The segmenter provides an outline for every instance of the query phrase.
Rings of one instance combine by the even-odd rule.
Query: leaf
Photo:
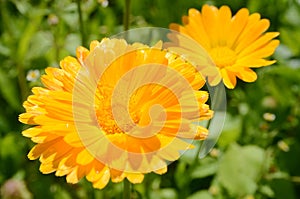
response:
[[[177,198],[177,194],[175,190],[176,189],[168,188],[163,188],[165,189],[160,189],[156,191],[152,192],[151,193],[151,198],[160,199],[172,199]]]
[[[242,147],[233,142],[229,147],[220,163],[220,166],[217,174],[220,182],[228,191],[230,195],[235,196],[241,196],[250,194],[254,194],[257,188],[256,182],[260,177],[260,173],[262,169],[264,162],[265,153],[263,149],[259,148],[258,146],[250,145]]]
[[[276,198],[293,199],[299,198],[297,196],[296,198],[296,194],[294,190],[293,183],[290,181],[283,179],[275,179],[271,181],[271,186],[275,194]]]
[[[19,96],[15,82],[12,78],[8,76],[7,72],[5,72],[1,67],[0,70],[0,92],[9,105],[15,110],[19,110],[20,108]]]
[[[44,55],[47,51],[51,49],[53,42],[53,37],[50,31],[40,31],[36,33],[35,33],[30,43],[30,49],[28,50],[26,58],[28,59],[32,59],[40,57]]]
[[[0,55],[9,56],[11,52],[10,48],[9,48],[1,43],[0,44]]]
[[[199,191],[193,194],[186,199],[213,199],[213,196],[207,191],[201,190],[203,191]]]
[[[225,120],[223,129],[219,139],[218,140],[218,145],[222,147],[226,147],[227,146],[238,139],[241,133],[241,117],[233,117],[232,115],[228,114],[227,113]]]
[[[184,186],[188,181],[190,177],[190,176],[185,175],[186,171],[187,171],[186,166],[187,168],[187,163],[183,161],[179,161],[176,167],[175,176],[174,175],[176,182],[177,186],[180,188],[184,187]]]
[[[211,163],[200,165],[197,167],[195,169],[191,174],[191,177],[194,178],[202,178],[213,175],[217,172],[218,166],[218,162],[211,162]]]
[[[270,186],[264,185],[260,187],[259,190],[259,191],[270,198],[273,198],[275,196],[274,193],[274,192]]]
[[[299,46],[300,40],[300,35],[299,28],[292,29],[283,27],[283,28],[280,29],[280,36],[282,43],[288,46],[295,56],[299,54],[300,52]]]
[[[56,190],[54,195],[53,193],[54,197],[54,199],[63,199],[61,198],[68,199],[72,199],[71,195],[65,190],[58,186],[55,186]]]
[[[24,15],[25,14],[31,9],[32,9],[32,8],[29,2],[27,1],[14,1],[14,2],[16,6],[16,7],[20,13]]]
[[[19,153],[22,151],[22,145],[18,144],[18,139],[16,135],[12,133],[9,133],[11,134],[7,134],[1,141],[0,149],[1,154],[0,152],[1,157],[6,158],[11,158],[16,161],[20,161],[19,158],[22,154],[23,153]]]
[[[76,55],[76,48],[81,45],[81,39],[79,35],[77,34],[70,34],[66,37],[65,44],[65,49],[70,53],[74,55]]]

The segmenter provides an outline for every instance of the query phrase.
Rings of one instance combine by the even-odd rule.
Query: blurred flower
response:
[[[252,195],[247,195],[247,197],[246,195],[244,199],[254,199],[256,198]]]
[[[264,112],[263,117],[266,121],[272,122],[276,119],[276,115],[271,113],[265,113]]]
[[[277,103],[276,99],[272,96],[267,96],[263,98],[262,102],[262,106],[266,108],[275,108],[277,107]]]
[[[36,69],[34,70],[29,70],[26,77],[27,81],[34,82],[40,77],[40,71]]]
[[[98,1],[101,5],[101,6],[105,8],[109,5],[109,1],[107,0],[98,0]]]
[[[277,32],[272,32],[264,33],[270,25],[269,20],[260,18],[260,14],[256,13],[249,15],[249,11],[245,8],[239,10],[233,18],[230,8],[227,6],[223,6],[219,9],[213,6],[205,5],[202,8],[201,12],[195,9],[189,9],[189,15],[182,18],[183,26],[176,24],[170,24],[170,29],[172,29],[189,36],[198,42],[209,54],[220,71],[223,81],[227,88],[233,89],[236,85],[236,77],[246,82],[254,82],[257,78],[257,74],[250,68],[256,68],[270,65],[276,62],[275,61],[266,60],[266,57],[270,56],[274,53],[275,49],[279,44],[279,40],[272,40],[280,34]]]
[[[209,190],[209,194],[210,192],[213,196],[218,195],[219,191],[220,192],[218,187],[214,185],[210,186],[208,192]]]
[[[286,142],[282,140],[280,141],[278,141],[277,145],[279,149],[280,149],[285,152],[287,152],[291,149],[290,148]]]
[[[31,199],[32,197],[32,195],[28,190],[24,182],[24,181],[13,179],[9,179],[2,185],[1,190],[1,194],[0,194],[3,199]]]
[[[55,26],[56,25],[59,23],[59,19],[57,15],[53,14],[49,14],[47,20],[49,25]]]
[[[192,65],[178,57],[169,53],[161,48],[161,42],[152,48],[138,43],[128,45],[125,40],[111,39],[104,39],[100,43],[94,40],[90,46],[90,51],[80,46],[77,50],[77,58],[67,57],[60,62],[61,69],[48,67],[42,81],[46,88],[36,87],[32,90],[33,94],[24,102],[25,112],[18,117],[21,122],[35,126],[22,132],[24,136],[31,138],[33,142],[37,143],[28,154],[29,159],[33,160],[39,158],[41,163],[40,170],[44,174],[54,172],[58,176],[66,175],[67,182],[76,183],[84,176],[91,182],[95,188],[104,188],[110,179],[114,182],[119,182],[126,178],[133,183],[143,182],[144,174],[152,172],[162,174],[167,171],[167,163],[177,160],[180,156],[179,152],[194,147],[185,140],[201,140],[206,138],[208,132],[206,128],[193,124],[198,120],[206,120],[212,118],[212,112],[205,103],[208,99],[208,92],[198,90],[206,83]]]
[[[214,148],[209,152],[211,153],[209,153],[211,157],[217,158],[220,154],[220,151],[218,149]]]
[[[100,34],[108,34],[109,28],[107,26],[103,25],[104,26],[100,26],[99,29]]]

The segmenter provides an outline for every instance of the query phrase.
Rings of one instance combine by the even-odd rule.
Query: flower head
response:
[[[27,81],[34,82],[38,79],[39,79],[40,75],[40,71],[36,69],[34,70],[29,70],[26,76]]]
[[[182,18],[183,26],[176,24],[171,24],[170,28],[191,37],[203,47],[208,53],[218,68],[223,79],[224,84],[231,89],[235,87],[236,83],[236,77],[246,82],[254,82],[257,78],[257,74],[250,68],[256,68],[270,65],[276,62],[273,60],[266,60],[267,57],[272,55],[279,44],[279,40],[273,40],[280,34],[277,32],[272,32],[264,33],[269,28],[270,24],[269,20],[265,19],[261,19],[260,14],[256,13],[250,15],[248,10],[245,8],[239,10],[233,18],[230,8],[227,6],[223,6],[219,9],[213,6],[205,5],[202,8],[201,12],[195,9],[189,9],[189,15]]]
[[[93,41],[90,46],[90,50],[81,47],[77,48],[77,58],[67,57],[60,62],[61,68],[46,68],[46,74],[41,78],[45,88],[37,87],[32,90],[33,94],[23,103],[27,113],[21,114],[19,118],[21,122],[35,126],[23,131],[23,135],[32,139],[36,144],[29,153],[28,157],[33,160],[39,158],[41,164],[40,169],[42,173],[49,173],[54,172],[58,176],[67,176],[67,182],[76,183],[84,176],[91,182],[95,188],[104,188],[110,179],[114,182],[119,182],[126,178],[133,183],[141,183],[145,174],[152,172],[162,174],[167,171],[167,163],[177,160],[182,152],[194,146],[186,140],[201,140],[206,138],[208,131],[203,127],[196,125],[197,121],[211,119],[212,112],[206,102],[208,98],[208,92],[198,90],[205,84],[202,77],[191,64],[161,48],[161,43],[151,47],[139,43],[129,44],[124,40],[116,39],[104,39],[100,42]]]

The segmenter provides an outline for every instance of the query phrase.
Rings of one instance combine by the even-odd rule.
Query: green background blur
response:
[[[180,160],[170,165],[168,173],[161,176],[153,174],[147,175],[143,183],[133,186],[132,198],[179,199],[185,198],[192,199],[237,199],[262,199],[266,198],[289,199],[300,199],[300,36],[300,0],[218,0],[214,1],[188,0],[131,0],[130,28],[149,26],[167,28],[170,22],[181,23],[181,16],[187,14],[188,8],[194,7],[200,9],[203,4],[207,3],[218,6],[229,5],[234,14],[241,7],[247,7],[251,13],[258,12],[265,18],[271,19],[270,31],[279,31],[281,43],[273,57],[278,60],[274,65],[256,70],[259,79],[253,83],[244,83],[240,80],[235,90],[227,90],[228,108],[226,122],[221,136],[216,146],[209,155],[199,161],[196,167],[190,169],[193,158],[192,153],[185,154]],[[92,40],[110,36],[123,30],[123,12],[125,4],[123,0],[110,0],[107,7],[107,1],[85,0],[81,1],[82,17],[84,25],[82,30],[79,25],[77,1],[63,0],[42,1],[38,0],[0,0],[0,162],[0,183],[1,191],[0,198],[39,198],[48,199],[121,198],[123,185],[111,183],[103,190],[94,190],[89,182],[84,179],[77,185],[66,184],[64,177],[55,177],[54,174],[43,175],[38,171],[39,161],[29,161],[26,156],[33,144],[30,140],[21,136],[21,131],[27,127],[17,122],[18,115],[24,111],[21,105],[30,93],[31,87],[41,85],[40,80],[29,81],[25,78],[30,70],[37,69],[43,75],[43,69],[48,66],[57,67],[61,59],[68,55],[74,55],[76,47],[80,45],[86,46]],[[193,170],[190,175],[186,175],[187,169]]]

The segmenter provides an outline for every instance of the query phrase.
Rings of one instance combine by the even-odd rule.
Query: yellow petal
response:
[[[37,136],[41,133],[42,133],[41,127],[37,126],[38,127],[34,127],[24,130],[22,133],[22,135],[26,137],[32,137]]]
[[[141,183],[143,181],[144,177],[144,175],[140,173],[127,173],[125,174],[127,178],[130,182],[134,184],[139,183]]]
[[[259,36],[267,30],[270,25],[270,24],[269,20],[265,19],[261,19],[263,20],[257,21],[254,25],[250,26],[249,24],[249,30],[245,29],[241,35],[240,36],[240,40],[239,38],[238,44],[235,49],[235,53],[239,53],[249,45],[255,41]]]
[[[88,150],[84,149],[77,155],[77,157],[76,162],[81,165],[86,165],[90,163],[95,159],[94,156],[92,156]]]
[[[108,168],[106,166],[101,172],[100,174],[99,172],[100,178],[98,180],[93,182],[93,187],[95,188],[102,189],[108,184],[110,177],[110,173]]]
[[[48,174],[53,172],[57,169],[55,168],[54,168],[52,164],[44,164],[42,163],[39,168],[40,171],[44,174]]]
[[[227,69],[221,69],[221,73],[223,78],[223,82],[227,88],[232,89],[235,87],[236,83],[236,79],[235,75],[231,72],[226,70]]]
[[[78,168],[80,166],[75,166],[72,170],[67,176],[66,179],[68,183],[72,183],[73,184],[78,183],[80,179],[79,179],[77,174]]]
[[[277,32],[269,32],[271,33],[267,33],[262,36],[254,42],[249,45],[249,46],[244,49],[238,54],[238,58],[241,58],[247,55],[252,53],[253,52],[259,50],[257,49],[265,48],[265,45],[269,42],[274,38],[278,36],[280,34]]]
[[[244,57],[239,59],[239,60],[241,63],[245,61],[245,60],[254,59],[264,58],[269,56],[273,54],[276,48],[279,44],[280,43],[279,40],[272,40],[262,48],[258,49],[258,50],[251,53]]]
[[[162,168],[154,171],[156,173],[161,175],[167,172],[167,166],[166,166]]]
[[[257,78],[257,76],[255,72],[249,68],[245,67],[243,67],[237,74],[236,72],[237,77],[246,82],[254,82]]]
[[[231,18],[232,17],[230,8],[227,6],[223,6],[219,9],[218,16],[218,32],[217,30],[218,35],[219,45],[227,45],[227,39],[229,35],[230,33],[231,35],[231,30],[228,28],[230,28]]]
[[[218,28],[217,17],[218,11],[216,7],[207,5],[204,5],[202,8],[202,21],[207,32],[207,34],[210,39],[211,47],[213,48],[218,45]]]
[[[230,33],[228,39],[227,44],[230,48],[233,46],[235,46],[235,44],[240,35],[247,23],[248,18],[249,14],[249,13],[248,9],[244,8],[241,8],[236,14],[232,20],[230,28]]]

